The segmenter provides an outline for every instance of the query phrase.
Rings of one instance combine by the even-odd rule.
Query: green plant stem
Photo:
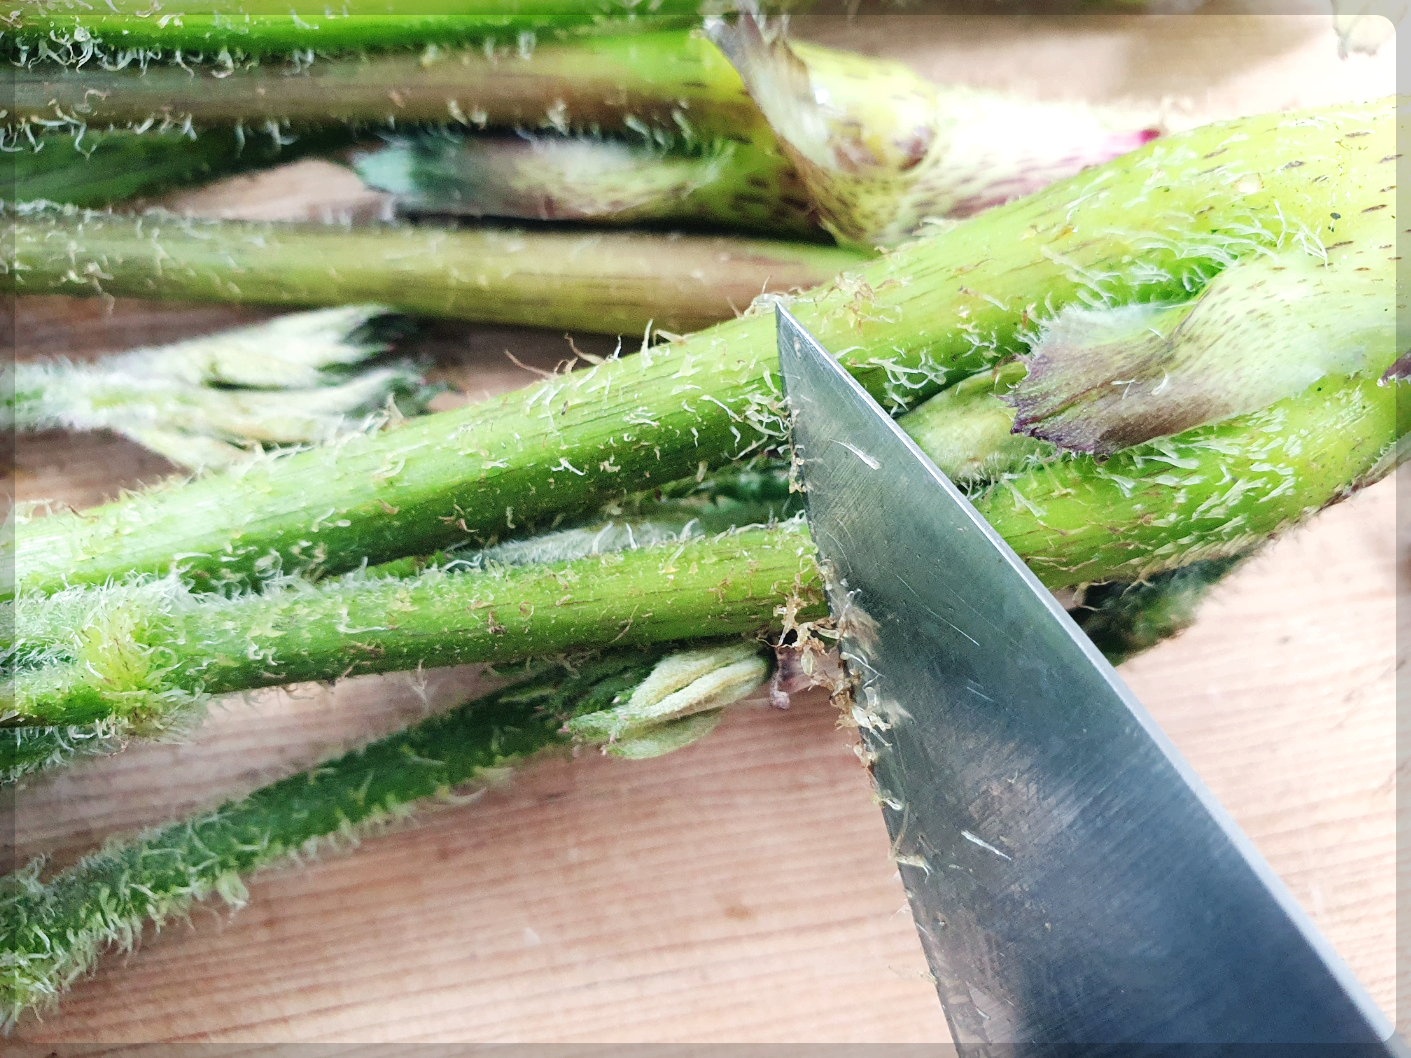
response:
[[[340,123],[400,126],[422,122],[501,128],[600,130],[659,129],[678,135],[688,128],[700,135],[733,134],[767,126],[729,63],[710,43],[684,29],[582,39],[566,44],[546,44],[526,53],[480,48],[426,50],[421,53],[372,55],[289,66],[279,63],[212,69],[155,66],[119,68],[33,66],[16,70],[10,121],[109,125],[192,121],[199,126],[244,124],[253,131],[268,122],[306,125]]]
[[[96,208],[240,172],[290,162],[314,153],[335,150],[353,142],[351,130],[333,126],[274,138],[263,132],[239,136],[229,129],[211,129],[189,135],[178,130],[84,132],[83,136],[61,133],[39,136],[35,146],[25,146],[5,156],[15,179],[2,192],[15,201],[47,201]]]
[[[708,636],[753,634],[780,628],[785,602],[808,617],[827,613],[806,532],[797,521],[778,526],[562,563],[460,573],[433,570],[409,580],[344,581],[234,598],[117,594],[109,606],[99,602],[71,637],[73,660],[18,674],[11,724],[50,727],[80,725],[116,715],[137,729],[163,729],[199,696],[295,682],[332,680],[342,676],[479,662],[499,662],[602,647],[643,645]]]
[[[781,465],[759,471],[743,470],[720,475],[701,483],[682,483],[665,489],[663,498],[643,494],[615,507],[611,520],[553,532],[537,538],[512,541],[482,551],[447,553],[399,560],[348,576],[354,578],[413,577],[432,567],[455,570],[561,562],[723,533],[734,527],[775,523],[802,512],[802,496],[790,492],[786,468]],[[174,585],[146,580],[134,584],[70,590],[52,596],[23,598],[4,619],[13,619],[14,638],[4,663],[6,675],[74,659],[74,630],[92,625],[94,614],[118,603],[147,612],[160,612],[170,601]],[[118,717],[88,725],[0,728],[0,784],[62,764],[74,757],[117,752],[137,733],[129,719]],[[162,738],[182,737],[185,727],[199,721],[199,713],[183,718],[170,718],[158,733]]]
[[[980,372],[952,386],[904,415],[900,421],[906,431],[939,467],[963,489],[983,487],[996,478],[1058,455],[1057,446],[1014,430],[1015,412],[1001,397],[1025,373],[1024,364],[1012,360],[993,371]]]
[[[664,237],[621,232],[566,233],[493,228],[463,229],[377,225],[363,227],[194,220],[156,212],[138,216],[41,209],[9,213],[8,235],[14,255],[7,289],[28,294],[124,295],[149,298],[309,307],[370,302],[421,315],[639,336],[649,324],[668,331],[688,331],[729,317],[765,290],[791,290],[815,285],[867,258],[853,251],[825,245],[706,236]]]
[[[48,879],[41,879],[42,860],[0,880],[0,946],[9,958],[0,985],[0,1024],[8,1029],[25,1010],[47,1008],[109,948],[130,949],[148,922],[159,925],[213,893],[238,907],[247,900],[245,881],[252,873],[325,844],[349,840],[384,821],[403,818],[417,803],[448,796],[467,783],[477,783],[565,742],[564,721],[589,720],[636,694],[657,670],[663,650],[619,651],[572,665],[554,665],[525,680],[185,820],[115,842]],[[1092,623],[1109,631],[1118,626],[1120,646],[1129,647],[1134,626],[1147,646],[1154,628],[1163,634],[1189,620],[1168,620],[1173,598],[1184,616],[1199,589],[1226,571],[1223,565],[1203,563],[1154,583],[1098,600]],[[1095,619],[1115,604],[1122,611],[1106,623]]]
[[[1411,412],[1395,387],[1375,380],[1330,376],[1303,393],[1256,412],[1123,450],[1105,461],[1083,455],[1042,464],[997,483],[974,501],[978,510],[1049,587],[1111,580],[1135,581],[1166,568],[1198,560],[1229,557],[1250,551],[1278,532],[1386,474],[1400,455],[1396,442],[1411,430]]]
[[[448,795],[465,784],[478,782],[566,740],[560,732],[565,719],[607,707],[645,680],[660,652],[620,651],[573,666],[555,665],[530,678],[198,815],[108,846],[44,882],[39,879],[40,862],[0,880],[0,950],[5,953],[0,985],[0,1024],[8,1028],[25,1009],[48,1006],[108,948],[131,949],[147,922],[159,924],[186,911],[193,902],[214,893],[239,906],[247,897],[242,876],[331,842],[349,841],[361,830],[404,816],[415,802]]]
[[[1081,603],[1070,611],[1078,624],[1109,661],[1115,666],[1191,626],[1195,620],[1198,608],[1213,588],[1243,562],[1247,556],[1233,556],[1226,558],[1199,561],[1177,569],[1165,571],[1148,580],[1134,583],[1108,583],[1090,586],[1083,594]]]
[[[739,136],[764,161],[787,169],[762,118],[727,61],[709,43],[683,30],[655,30],[635,35],[592,37],[522,51],[517,48],[427,49],[420,54],[363,55],[328,61],[209,67],[90,62],[69,67],[38,63],[15,71],[4,139],[19,147],[14,201],[48,200],[98,207],[211,174],[272,164],[313,150],[335,150],[355,138],[356,130],[443,123],[458,128],[607,130],[675,139],[698,134]],[[108,165],[74,166],[59,151],[27,151],[31,140],[54,140],[57,126],[87,145],[104,138],[97,157]]]
[[[688,490],[680,497],[635,504],[630,517],[498,546],[481,553],[436,556],[429,560],[399,560],[368,572],[375,576],[412,576],[433,565],[466,564],[483,569],[482,557],[495,563],[515,565],[565,561],[725,530],[732,525],[761,522],[794,513],[795,497],[777,472],[746,472]],[[1073,616],[1112,663],[1119,663],[1190,626],[1203,597],[1245,557],[1238,555],[1163,571],[1134,584],[1101,583],[1085,589]],[[161,612],[172,586],[148,583],[125,588],[75,589],[48,598],[23,600],[15,652],[10,662],[21,669],[72,659],[72,630],[92,626],[95,614],[117,602],[149,612]],[[62,763],[77,754],[111,753],[121,749],[132,734],[132,717],[109,717],[95,724],[0,729],[1,781],[7,782]],[[1253,462],[1263,463],[1269,434],[1267,421],[1242,432],[1254,439]],[[1163,477],[1170,449],[1155,451],[1158,461],[1145,469],[1145,477]],[[1101,521],[1107,496],[1089,489],[1092,521]],[[197,717],[166,717],[163,732],[168,738]],[[935,459],[952,448],[931,449],[927,431],[911,431]],[[937,403],[953,410],[952,389],[922,407],[922,413]],[[1210,526],[1218,537],[1226,523],[1218,518]],[[1193,546],[1198,537],[1185,533],[1182,545]],[[1241,470],[1240,464],[1225,461],[1221,470]],[[918,417],[927,425],[936,425],[930,413]],[[1239,446],[1226,444],[1223,449],[1228,456]],[[1046,556],[1030,554],[1030,562]]]
[[[508,526],[593,509],[609,499],[714,467],[783,439],[772,313],[756,312],[656,350],[550,380],[491,402],[413,421],[373,438],[354,438],[336,450],[306,452],[177,488],[163,488],[77,515],[56,515],[18,526],[17,568],[32,591],[103,581],[135,571],[180,571],[200,586],[247,579],[263,565],[346,569],[502,534]],[[905,245],[817,290],[791,299],[792,312],[894,414],[1011,354],[1020,353],[1038,322],[1069,305],[1183,300],[1233,261],[1259,254],[1325,254],[1329,270],[1377,269],[1394,299],[1394,227],[1389,216],[1395,164],[1394,107],[1381,104],[1245,119],[1173,136],[1030,197]],[[1385,409],[1371,412],[1386,432],[1336,449],[1352,462],[1320,464],[1318,486],[1341,474],[1335,493],[1303,492],[1300,506],[1322,504],[1378,467],[1397,433]],[[1159,521],[1179,494],[1147,463],[1154,491],[1139,516]],[[1166,520],[1162,549],[1169,564],[1181,565],[1180,527]],[[1362,391],[1356,400],[1390,409],[1394,389]],[[69,266],[79,273],[104,263],[75,249]],[[1085,560],[1086,580],[1127,579]],[[29,237],[18,239],[22,264],[33,251]],[[68,253],[72,236],[55,234],[54,245]],[[70,259],[51,248],[52,268]],[[1114,538],[1126,522],[1107,521]]]
[[[901,63],[790,42],[780,33],[767,31],[756,14],[745,6],[732,21],[708,17],[703,32],[728,56],[775,135],[773,145],[793,167],[814,206],[818,222],[844,245],[895,245],[933,218],[968,215],[1037,190],[1053,181],[1136,148],[1159,134],[1150,117],[1118,116],[1084,105],[1025,100],[959,86],[941,87],[928,82]]]
[[[592,217],[720,218],[772,231],[827,230],[843,242],[866,248],[895,244],[935,217],[969,215],[1138,146],[1157,133],[1149,119],[1076,104],[1045,103],[929,83],[901,64],[805,44],[766,41],[754,14],[745,12],[733,26],[711,19],[710,31],[730,59],[699,35],[677,30],[624,38],[601,37],[534,50],[531,54],[429,51],[420,57],[390,56],[285,68],[254,66],[192,74],[178,69],[31,70],[18,73],[12,132],[28,124],[279,123],[395,127],[424,122],[456,128],[588,133],[596,142],[560,150],[544,147],[526,163],[466,147],[471,157],[455,158],[441,142],[433,157],[393,158],[372,181],[419,172],[431,185],[410,196],[431,206],[484,215]],[[702,170],[683,159],[650,155],[663,147],[716,154],[714,165]],[[574,179],[601,167],[605,194],[553,171],[566,165]],[[627,144],[603,144],[601,134],[626,137]]]
[[[444,131],[400,140],[354,158],[354,167],[368,186],[395,194],[397,210],[407,214],[433,214],[625,224],[646,222],[705,225],[783,237],[822,239],[805,190],[791,167],[772,143],[719,141],[691,152],[666,151],[656,146],[595,137],[455,135]]]
[[[721,635],[773,627],[791,604],[817,608],[818,576],[802,526],[788,525],[586,559],[558,566],[530,566],[478,574],[427,573],[412,581],[378,582],[174,606],[169,611],[118,604],[83,620],[71,663],[20,674],[16,682],[14,720],[43,726],[78,725],[116,715],[162,726],[166,712],[198,695],[356,673],[518,658],[613,643],[653,643],[702,633]],[[1304,393],[1251,414],[1127,449],[1106,461],[1074,455],[1003,480],[975,500],[977,508],[1050,588],[1112,580],[1139,580],[1172,566],[1242,554],[1376,476],[1392,464],[1394,438],[1405,434],[1411,414],[1397,415],[1395,387],[1330,377]]]
[[[368,572],[374,576],[415,576],[431,565],[470,562],[473,568],[484,568],[480,558],[516,565],[567,561],[669,541],[672,535],[683,541],[704,521],[706,533],[792,513],[781,504],[798,500],[780,487],[787,484],[775,474],[745,474],[701,495],[646,503],[634,518],[565,531],[467,556],[440,555],[429,561],[391,563]],[[1086,590],[1074,617],[1115,665],[1189,626],[1201,599],[1240,559],[1204,560],[1136,584],[1100,584]],[[16,650],[10,661],[18,670],[73,659],[73,629],[93,626],[96,614],[117,604],[148,613],[161,613],[173,586],[150,582],[121,588],[75,589],[48,598],[22,600]],[[118,752],[133,733],[131,716],[105,718],[96,724],[0,729],[1,781],[9,782],[77,756]],[[180,734],[182,725],[198,718],[162,716],[163,735]]]
[[[81,59],[95,53],[109,60],[142,49],[165,53],[215,56],[221,51],[250,54],[398,47],[526,35],[630,30],[636,26],[689,23],[699,16],[700,0],[662,0],[647,6],[612,0],[514,0],[417,0],[403,5],[372,0],[346,0],[336,9],[312,0],[182,0],[179,16],[141,0],[114,0],[99,6],[79,0],[53,0],[19,9],[8,21],[2,43],[9,57]]]

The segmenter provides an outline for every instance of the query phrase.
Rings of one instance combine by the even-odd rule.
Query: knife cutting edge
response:
[[[1348,1056],[1411,1055],[1407,1047],[1272,870],[1067,613],[943,474],[842,366],[783,308],[777,310],[780,363],[812,536],[818,551],[867,755],[919,934],[960,1057],[1022,1058],[1148,1054]]]

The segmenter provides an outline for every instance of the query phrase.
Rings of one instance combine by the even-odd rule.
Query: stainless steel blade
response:
[[[947,479],[873,400],[785,311],[778,312],[781,373],[793,418],[793,443],[805,484],[809,523],[825,571],[866,749],[924,949],[961,1056],[1133,1055],[1405,1055],[1386,1021],[1272,871],[1063,609]]]

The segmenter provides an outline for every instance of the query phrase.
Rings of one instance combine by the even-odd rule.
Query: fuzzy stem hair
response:
[[[267,322],[154,348],[145,348],[83,362],[54,358],[15,364],[12,390],[0,405],[18,430],[108,428],[160,453],[177,465],[191,469],[228,465],[250,457],[250,447],[330,443],[346,432],[381,428],[395,410],[398,415],[423,411],[428,391],[410,362],[367,363],[389,347],[380,338],[395,329],[380,306],[348,306],[280,317]]]

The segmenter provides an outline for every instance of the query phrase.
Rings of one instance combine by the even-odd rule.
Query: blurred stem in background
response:
[[[101,207],[131,199],[153,197],[170,190],[245,171],[261,169],[335,151],[354,143],[356,137],[348,127],[323,126],[294,133],[277,129],[238,134],[228,127],[189,132],[173,128],[154,129],[139,133],[128,130],[93,131],[85,130],[47,132],[3,155],[14,179],[3,192],[15,202],[47,201],[89,207]]]
[[[539,35],[549,38],[691,23],[705,11],[717,11],[724,5],[696,0],[656,0],[648,5],[624,0],[430,0],[407,4],[389,3],[384,0],[343,0],[336,9],[314,0],[184,0],[177,15],[142,0],[108,0],[99,6],[81,0],[52,0],[17,10],[10,18],[2,41],[7,57],[21,62],[43,60],[75,63],[141,61],[154,57],[228,65],[237,57],[296,52],[322,53],[499,39],[531,51]]]
[[[1149,117],[1075,104],[1045,103],[929,83],[899,63],[787,40],[746,11],[733,22],[708,21],[709,40],[698,33],[666,31],[627,37],[602,37],[537,49],[525,56],[471,51],[366,57],[290,69],[262,65],[214,74],[164,68],[108,70],[36,68],[18,73],[10,138],[22,144],[30,122],[141,126],[154,122],[281,127],[336,122],[365,134],[428,123],[441,131],[404,136],[358,163],[367,182],[398,194],[406,210],[527,219],[692,222],[791,236],[827,233],[865,250],[902,240],[932,219],[972,214],[1136,147],[1156,133]],[[509,128],[536,138],[527,147],[475,133]]]
[[[368,186],[394,194],[396,209],[405,214],[431,214],[619,224],[658,223],[698,225],[812,240],[825,238],[807,193],[790,164],[773,145],[722,139],[691,151],[593,136],[522,135],[469,135],[445,130],[393,137],[385,146],[356,154],[353,167]]]
[[[267,122],[300,126],[341,123],[389,128],[424,122],[460,124],[469,129],[512,128],[620,132],[636,127],[680,134],[685,123],[698,135],[727,134],[762,122],[732,66],[709,42],[685,28],[540,45],[522,53],[515,47],[427,48],[419,52],[370,53],[308,63],[277,60],[232,69],[129,64],[115,69],[92,63],[76,67],[36,64],[14,71],[13,104],[7,119],[18,128],[31,121],[96,126],[190,121],[197,126],[264,127]]]

